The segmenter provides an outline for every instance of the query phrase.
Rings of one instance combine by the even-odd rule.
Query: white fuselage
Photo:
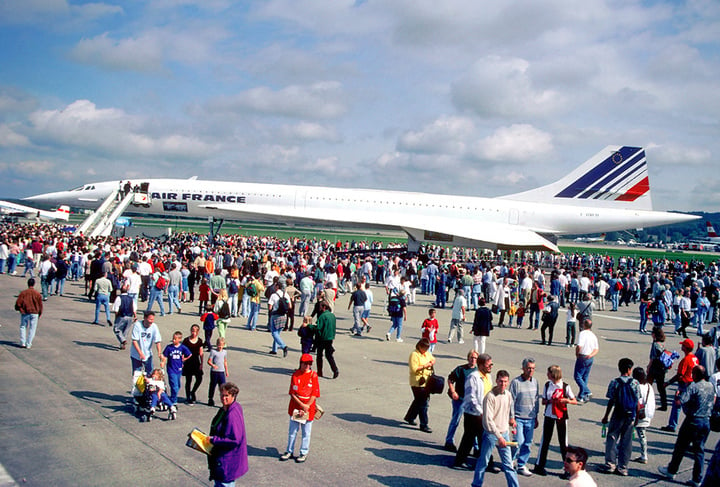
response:
[[[147,182],[151,201],[150,207],[129,207],[127,212],[184,217],[215,217],[250,221],[323,223],[318,210],[342,210],[381,214],[388,212],[402,214],[409,222],[424,217],[446,218],[461,225],[478,225],[493,222],[525,227],[539,233],[552,235],[604,232],[661,225],[684,220],[686,215],[655,211],[586,207],[536,202],[514,201],[510,199],[471,197],[395,191],[212,181],[189,179],[151,179],[130,181],[133,185]],[[104,182],[85,185],[78,189],[35,196],[27,199],[94,209],[118,186],[118,182]],[[404,228],[403,222],[398,220],[397,224],[378,223],[380,227]],[[276,210],[271,214],[257,213],[257,206]],[[373,221],[363,221],[359,226],[373,226]],[[243,207],[254,210],[243,212]],[[311,216],[303,217],[304,212]]]

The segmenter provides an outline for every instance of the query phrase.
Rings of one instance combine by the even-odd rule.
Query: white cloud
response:
[[[530,72],[530,62],[519,58],[505,58],[493,55],[479,60],[452,86],[452,101],[460,111],[468,110],[483,116],[492,116],[515,117],[544,115],[549,116],[563,105],[562,96],[553,89],[535,88]]]
[[[166,134],[153,137],[148,135],[150,128],[142,118],[129,115],[122,110],[113,108],[105,109],[98,109],[95,104],[87,100],[77,100],[62,110],[34,111],[29,117],[33,130],[33,136],[41,140],[45,139],[62,146],[89,151],[98,151],[106,153],[108,157],[119,156],[140,156],[164,158],[198,158],[207,155],[212,149],[209,145],[195,137],[176,134]]]
[[[0,124],[0,147],[26,146],[30,145],[29,139],[25,136],[16,132],[10,125],[4,124]]]
[[[301,122],[291,126],[285,126],[281,128],[281,133],[285,138],[309,141],[317,140],[318,141],[337,142],[339,137],[335,128],[311,122]]]
[[[106,33],[93,38],[82,38],[72,50],[70,54],[75,61],[86,64],[97,65],[107,68],[118,70],[152,71],[161,69],[163,61],[163,48],[158,37],[152,36],[146,36],[138,38],[129,38],[117,40],[112,39]]]
[[[49,23],[54,27],[59,23],[92,21],[106,16],[118,14],[123,12],[122,7],[103,3],[70,4],[67,0],[5,0],[0,3],[0,23],[15,24]]]
[[[306,85],[293,85],[277,90],[266,87],[253,88],[235,95],[219,97],[209,101],[209,110],[214,111],[237,112],[250,112],[259,114],[299,118],[320,119],[336,118],[346,113],[347,109],[342,85],[338,82],[327,81]]]
[[[101,67],[113,70],[126,70],[142,72],[160,71],[166,68],[167,63],[175,61],[191,65],[206,61],[214,55],[214,43],[226,36],[224,29],[204,27],[199,26],[189,26],[183,31],[176,31],[171,28],[149,29],[136,36],[115,39],[107,32],[94,37],[81,39],[70,51],[70,57],[77,62]]]
[[[410,131],[400,136],[397,145],[399,151],[434,154],[438,153],[461,154],[466,150],[467,141],[473,137],[475,130],[474,122],[468,117],[445,116],[436,120],[419,131]]]
[[[552,151],[553,147],[551,135],[527,124],[515,124],[510,126],[497,129],[494,133],[479,142],[474,146],[473,151],[478,158],[496,161],[518,161],[527,162]]]
[[[646,155],[649,159],[652,158],[652,163],[661,166],[685,167],[690,166],[695,167],[713,163],[713,154],[708,148],[698,147],[690,147],[674,144],[652,144],[647,146]]]
[[[5,174],[13,175],[16,177],[26,178],[39,176],[44,177],[50,175],[55,166],[53,162],[45,160],[22,160],[22,161],[15,163],[0,162],[0,173]]]

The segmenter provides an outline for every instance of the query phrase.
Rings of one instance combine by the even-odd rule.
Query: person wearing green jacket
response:
[[[317,352],[317,370],[318,376],[323,377],[323,356],[324,354],[333,372],[333,380],[339,376],[339,371],[334,358],[333,340],[335,339],[336,327],[336,317],[330,310],[329,304],[323,301],[320,306],[321,311],[317,318],[316,324],[311,327],[315,329],[317,340],[316,348]]]

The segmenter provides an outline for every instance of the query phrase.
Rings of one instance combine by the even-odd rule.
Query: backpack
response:
[[[237,294],[239,290],[238,287],[237,283],[235,279],[231,279],[228,283],[228,293],[231,294]]]
[[[160,275],[157,280],[155,284],[156,289],[160,290],[164,290],[167,286],[167,282],[165,278],[161,275]]]
[[[400,300],[398,297],[391,297],[388,303],[387,309],[390,316],[398,316],[402,314],[402,308]]]
[[[224,319],[226,319],[230,317],[230,308],[228,302],[229,301],[224,301],[219,310],[218,313],[219,318]]]
[[[248,296],[252,298],[253,297],[257,296],[257,290],[252,282],[246,286],[245,291]]]
[[[276,285],[274,284],[272,284],[268,286],[265,291],[265,298],[268,299],[273,295],[276,289]]]
[[[277,309],[273,311],[273,314],[278,315],[286,315],[289,311],[290,307],[287,298],[279,292],[277,293],[279,300],[278,298]]]
[[[615,290],[618,291],[622,290],[623,289],[623,285],[621,281],[620,280],[616,280],[615,286]]]
[[[631,377],[629,380],[615,379],[619,382],[616,395],[615,409],[624,413],[625,417],[634,421],[638,410],[639,399],[633,389],[631,384],[633,379]]]

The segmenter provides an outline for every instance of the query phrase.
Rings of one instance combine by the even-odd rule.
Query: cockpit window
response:
[[[69,191],[81,191],[85,188],[84,184],[83,186],[78,187],[71,190]]]

